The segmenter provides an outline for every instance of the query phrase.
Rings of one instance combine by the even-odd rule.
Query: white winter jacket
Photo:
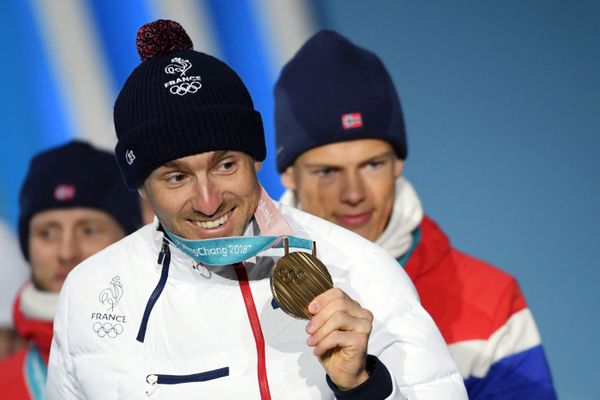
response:
[[[270,268],[283,253],[282,249],[271,249],[246,263],[245,274],[230,267],[201,267],[173,245],[169,244],[170,260],[158,260],[164,238],[155,221],[83,262],[70,273],[63,287],[54,326],[54,337],[50,356],[47,387],[49,399],[258,399],[262,398],[283,399],[333,399],[334,395],[326,380],[325,371],[306,343],[305,321],[292,318],[280,310],[273,301],[269,283]],[[391,375],[392,392],[388,399],[467,399],[462,380],[437,328],[419,303],[414,287],[405,273],[385,251],[351,232],[298,210],[281,206],[281,211],[296,236],[317,241],[318,256],[329,269],[335,285],[372,312],[375,317],[367,351],[383,363]]]

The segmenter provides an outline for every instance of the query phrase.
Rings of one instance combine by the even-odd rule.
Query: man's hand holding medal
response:
[[[334,288],[331,277],[325,266],[316,256],[316,248],[313,243],[313,254],[298,252],[289,253],[287,239],[284,239],[285,255],[277,263],[272,272],[271,279],[271,287],[274,297],[284,312],[295,318],[310,319],[306,329],[309,336],[306,343],[314,349],[314,353],[319,359],[333,383],[341,390],[349,390],[359,385],[368,379],[368,373],[366,367],[368,339],[372,329],[373,315],[339,288]]]

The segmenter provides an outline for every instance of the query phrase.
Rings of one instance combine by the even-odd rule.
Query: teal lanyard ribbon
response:
[[[34,400],[46,400],[46,391],[45,391],[47,376],[47,367],[41,355],[36,347],[32,345],[32,346],[28,348],[25,359],[25,379],[31,395]]]
[[[180,237],[171,232],[163,226],[162,227],[166,235],[178,248],[191,257],[197,262],[205,266],[219,266],[236,265],[249,259],[270,248],[283,247],[283,239],[288,238],[288,246],[294,248],[312,249],[314,243],[309,240],[295,237],[291,235],[292,231],[284,217],[268,194],[261,187],[261,194],[254,217],[263,236],[240,236],[198,240],[191,240]]]
[[[191,257],[197,262],[205,266],[219,266],[234,265],[247,260],[270,248],[279,248],[283,247],[283,238],[287,237],[289,242],[289,247],[308,249],[312,249],[313,243],[309,240],[286,235],[287,236],[266,236],[244,237],[228,237],[212,239],[198,240],[190,240],[179,237],[168,230],[163,225],[163,228],[168,237],[178,248]]]

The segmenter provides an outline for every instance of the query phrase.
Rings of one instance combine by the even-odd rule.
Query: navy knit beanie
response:
[[[80,207],[91,208],[106,212],[129,234],[141,226],[141,217],[138,194],[127,189],[124,184],[113,154],[109,152],[96,149],[82,141],[72,141],[61,146],[37,154],[30,163],[28,171],[21,189],[19,199],[20,211],[18,226],[20,243],[23,254],[28,259],[29,222],[35,214],[52,209],[59,209]]]
[[[313,148],[331,143],[361,139],[379,139],[390,143],[399,157],[404,160],[407,155],[407,148],[404,123],[400,102],[392,80],[380,59],[373,53],[357,46],[337,33],[329,30],[321,30],[308,40],[292,59],[285,65],[275,86],[275,122],[278,172],[282,172],[303,153]]]
[[[118,163],[127,184],[132,189],[138,189],[154,169],[174,159],[205,152],[221,150],[233,150],[245,152],[258,161],[265,160],[266,150],[261,115],[255,110],[250,96],[245,86],[237,74],[223,62],[209,55],[192,50],[192,42],[181,26],[174,21],[158,20],[141,27],[137,35],[137,46],[142,62],[130,75],[117,98],[114,108],[114,120],[118,141],[115,151]]]

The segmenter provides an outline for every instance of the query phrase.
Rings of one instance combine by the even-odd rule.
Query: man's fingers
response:
[[[314,355],[320,357],[327,352],[337,348],[343,349],[351,354],[354,353],[358,355],[363,355],[362,349],[367,349],[368,335],[360,333],[341,331],[334,331],[326,336],[315,345],[313,352]]]
[[[349,332],[363,334],[367,336],[370,334],[372,327],[371,321],[366,318],[356,318],[340,311],[332,315],[320,325],[313,325],[309,324],[309,328],[306,330],[314,330],[310,334],[307,344],[314,345],[333,332],[338,331]]]
[[[350,331],[355,330],[353,320],[362,320],[367,321],[369,328],[369,334],[373,319],[373,315],[370,311],[363,308],[339,289],[334,288],[317,297],[311,304],[317,310],[307,326],[307,333],[312,334],[325,327],[327,332],[337,329]],[[356,327],[366,326],[361,324]],[[321,335],[323,337],[326,333]]]

